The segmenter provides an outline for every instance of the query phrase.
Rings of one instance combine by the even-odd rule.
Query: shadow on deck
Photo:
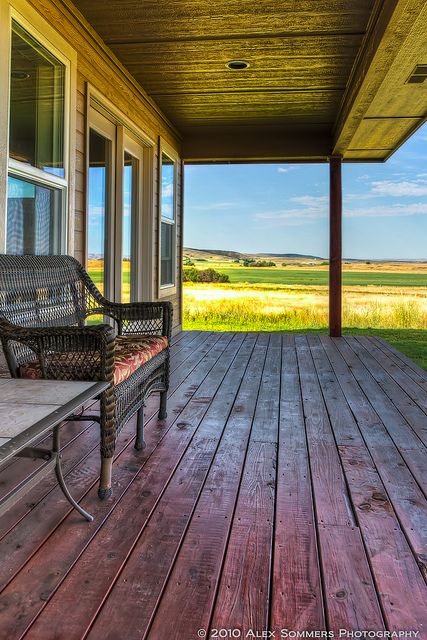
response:
[[[71,422],[64,430],[64,465],[71,491],[96,518],[90,525],[69,508],[53,478],[43,481],[0,520],[0,630],[3,638],[122,640],[194,640],[200,630],[240,629],[242,634],[215,637],[261,637],[262,631],[271,630],[280,639],[280,630],[419,630],[418,640],[427,638],[427,374],[386,343],[372,338],[331,339],[324,336],[186,332],[174,337],[169,415],[162,423],[156,419],[157,397],[152,397],[147,405],[146,449],[139,453],[133,449],[134,419],[121,432],[114,469],[114,499],[102,504],[96,496],[99,461],[97,425]],[[32,470],[32,461],[18,460],[0,472],[0,490],[5,494]]]

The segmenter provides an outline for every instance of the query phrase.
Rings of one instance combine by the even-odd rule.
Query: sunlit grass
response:
[[[212,330],[288,330],[326,327],[328,323],[328,289],[313,288],[295,289],[247,288],[240,286],[235,289],[229,285],[199,284],[187,284],[184,288],[184,327],[189,328],[206,328]],[[343,324],[349,327],[395,329],[427,329],[427,298],[425,291],[414,288],[403,292],[393,289],[392,294],[386,289],[381,291],[363,290],[359,287],[356,292],[349,287],[343,290]]]
[[[183,329],[222,331],[326,331],[328,324],[328,287],[281,287],[277,285],[247,285],[199,284],[189,283],[184,286]],[[427,367],[427,293],[425,288],[413,287],[400,290],[395,287],[343,287],[343,325],[347,333],[368,333],[374,335],[381,335],[417,361],[422,366]]]

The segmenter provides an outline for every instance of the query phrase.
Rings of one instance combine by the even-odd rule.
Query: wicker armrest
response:
[[[61,378],[61,369],[64,368],[64,379],[73,379],[71,371],[82,371],[81,379],[88,379],[112,381],[114,373],[115,331],[108,325],[104,324],[81,327],[76,326],[26,327],[8,324],[7,329],[2,326],[3,342],[11,341],[19,343],[36,354],[44,377]],[[66,353],[66,361],[62,355]]]
[[[129,334],[142,333],[163,335],[170,338],[172,327],[173,307],[171,302],[150,302],[118,303],[107,302],[105,306],[105,312],[117,320],[119,334]]]

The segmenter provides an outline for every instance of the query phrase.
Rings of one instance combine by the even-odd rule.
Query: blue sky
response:
[[[245,252],[300,253],[325,257],[328,253],[328,165],[324,164],[263,165],[207,165],[185,166],[185,209],[184,242],[186,247],[234,250]],[[385,163],[355,163],[343,165],[343,252],[345,257],[381,259],[385,258],[408,259],[427,258],[427,125],[421,128]]]

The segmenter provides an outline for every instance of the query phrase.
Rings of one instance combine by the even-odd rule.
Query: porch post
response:
[[[329,269],[329,334],[333,337],[341,337],[342,310],[342,180],[341,169],[342,161],[341,157],[332,157],[329,159],[330,171],[330,246]]]

